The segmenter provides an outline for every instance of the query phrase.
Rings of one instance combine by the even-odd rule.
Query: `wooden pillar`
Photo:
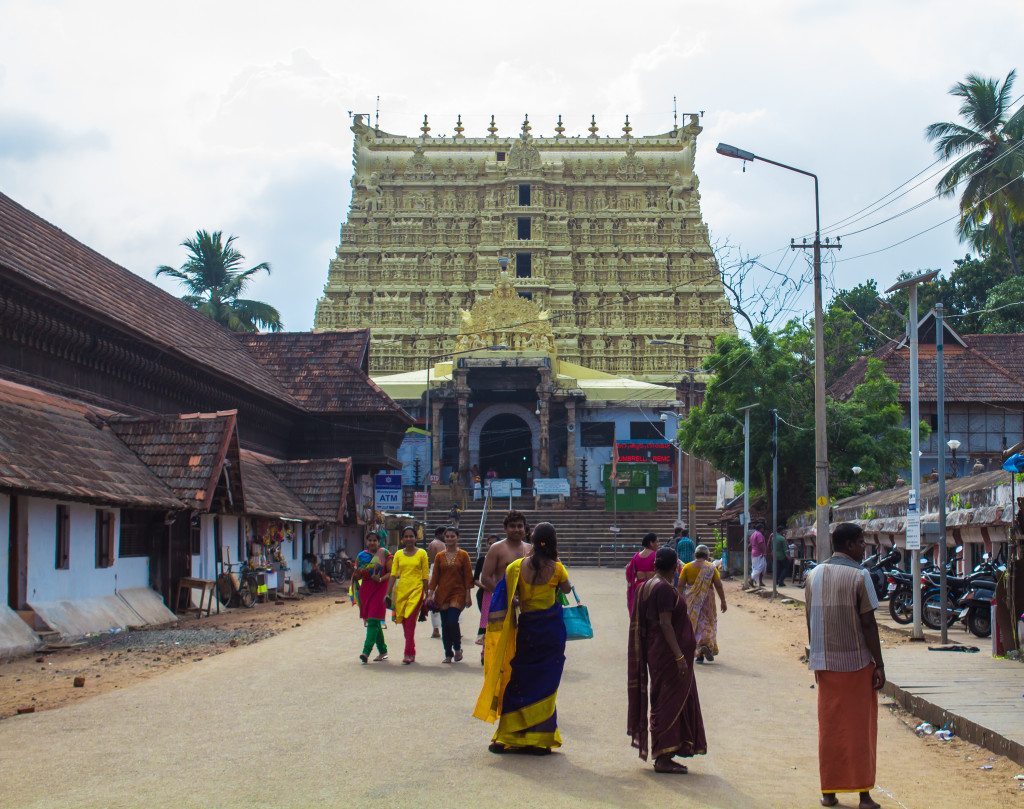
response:
[[[440,475],[442,442],[441,441],[441,415],[443,408],[444,402],[431,402],[431,430],[432,452],[432,468],[430,473],[434,475]]]
[[[576,484],[576,403],[572,400],[567,400],[565,404],[566,408],[566,423],[567,433],[566,456],[566,471],[570,486],[570,491],[574,496]]]
[[[469,469],[469,437],[468,400],[465,395],[459,395],[457,400],[458,406],[458,472],[461,481],[465,482]]]

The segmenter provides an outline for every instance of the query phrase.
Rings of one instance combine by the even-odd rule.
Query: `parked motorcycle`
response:
[[[889,605],[889,612],[895,622],[902,625],[909,625],[913,620],[913,588],[914,584],[912,574],[898,569],[894,569],[885,572]],[[920,559],[922,574],[938,570],[929,558],[923,557]],[[962,547],[958,547],[956,551],[947,562],[947,574],[952,575]]]
[[[940,582],[938,573],[933,571],[922,575],[922,584],[926,589],[922,597],[922,621],[932,630],[939,630],[944,616],[947,628],[972,613],[959,604],[971,590],[989,591],[994,598],[995,584],[1000,572],[986,554],[984,561],[976,567],[969,575],[962,577],[947,574],[947,600],[944,610],[941,603]],[[981,619],[977,617],[976,621],[980,626]],[[957,547],[958,554],[963,548]]]

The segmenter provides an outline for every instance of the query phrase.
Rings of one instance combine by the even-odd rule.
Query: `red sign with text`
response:
[[[615,442],[618,453],[618,461],[622,463],[652,463],[672,465],[675,453],[672,443],[651,441],[652,442]]]

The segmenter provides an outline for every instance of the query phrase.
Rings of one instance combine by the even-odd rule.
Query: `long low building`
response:
[[[947,511],[946,524],[946,541],[948,547],[965,546],[965,563],[973,568],[986,551],[996,557],[1009,541],[1014,512],[1015,496],[1024,495],[1024,483],[1017,483],[1011,473],[999,470],[946,480]],[[839,522],[854,522],[864,529],[868,542],[877,546],[905,548],[909,486],[903,485],[894,488],[864,493],[836,502],[832,508],[832,530]],[[919,502],[922,522],[922,546],[937,546],[939,542],[938,530],[939,514],[938,481],[931,479],[922,484]],[[807,555],[812,556],[815,539],[814,514],[808,513],[791,518],[786,534],[789,538],[803,541],[808,548]]]
[[[398,466],[398,448],[412,417],[369,379],[369,331],[357,329],[321,334],[238,335],[225,329],[147,281],[110,261],[0,194],[0,548],[0,655],[27,650],[40,641],[32,630],[52,630],[66,636],[174,619],[170,610],[182,578],[214,579],[224,564],[255,556],[298,581],[302,554],[356,549],[362,538],[362,504],[372,497],[372,474]]]

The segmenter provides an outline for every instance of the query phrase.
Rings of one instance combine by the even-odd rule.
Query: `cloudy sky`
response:
[[[618,133],[627,112],[637,135],[671,129],[673,95],[681,112],[704,112],[697,161],[704,215],[713,235],[798,276],[805,260],[785,249],[790,239],[814,230],[811,181],[761,163],[747,167],[714,154],[720,140],[820,174],[824,233],[833,236],[857,230],[929,198],[932,179],[872,217],[842,227],[828,227],[885,195],[934,162],[922,131],[929,122],[954,119],[957,105],[946,90],[970,71],[1002,78],[1024,56],[1024,2],[989,0],[982,16],[947,0],[699,2],[517,2],[499,5],[462,2],[164,2],[0,0],[0,190],[106,255],[147,278],[160,263],[181,264],[180,240],[200,227],[234,233],[251,262],[270,261],[274,274],[255,285],[251,294],[277,304],[289,330],[308,330],[349,201],[351,150],[348,111],[371,111],[379,94],[381,128],[413,135],[427,112],[435,134],[449,134],[459,113],[470,135],[482,135],[492,112],[503,134],[515,132],[528,111],[536,135],[550,134],[560,113],[571,134],[584,133],[593,112],[604,134]],[[828,281],[844,288],[873,276],[884,289],[903,270],[950,267],[965,251],[949,223],[891,249],[883,249],[955,215],[952,200],[934,200],[889,223],[847,238]]]

